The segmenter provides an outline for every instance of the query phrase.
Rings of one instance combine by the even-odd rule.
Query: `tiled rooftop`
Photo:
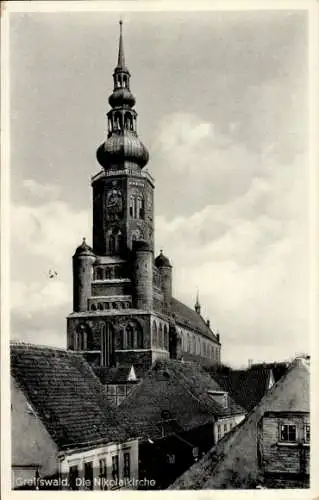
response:
[[[72,447],[80,443],[99,441],[123,441],[128,438],[129,432],[123,420],[116,410],[109,406],[104,395],[105,389],[81,355],[65,350],[20,343],[11,343],[11,372],[16,382],[27,398],[44,424],[49,433],[59,448]]]
[[[162,411],[169,412],[170,417],[182,430],[188,430],[215,421],[216,418],[233,414],[245,414],[244,410],[231,399],[228,408],[224,408],[209,395],[208,390],[221,391],[220,387],[199,364],[191,362],[184,362],[173,360],[157,361],[145,376],[144,380],[135,388],[119,407],[124,412],[132,415],[137,434],[155,438],[160,437],[160,423],[162,419]]]

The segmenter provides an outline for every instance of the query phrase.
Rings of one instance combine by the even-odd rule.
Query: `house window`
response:
[[[130,454],[129,452],[125,452],[124,455],[124,469],[123,471],[124,479],[130,479],[131,472],[130,469]]]
[[[118,482],[119,478],[119,459],[118,455],[114,455],[113,457],[112,455],[112,477],[115,482]]]
[[[227,433],[228,429],[228,428],[227,424],[224,424],[224,434]]]
[[[297,434],[296,425],[292,424],[283,424],[281,425],[280,426],[280,441],[285,442],[296,442],[297,436]]]
[[[308,424],[306,424],[304,430],[304,439],[306,443],[309,443],[310,441],[310,425]]]
[[[107,475],[107,471],[106,458],[105,460],[104,458],[99,460],[99,471],[100,485],[100,489],[103,490],[107,489],[106,483]]]
[[[199,449],[198,447],[194,447],[192,450],[192,454],[195,461],[197,461],[199,457]]]
[[[84,483],[85,489],[92,490],[93,490],[93,462],[88,462],[84,463],[84,475],[85,485]]]
[[[69,486],[71,490],[78,490],[77,477],[78,479],[79,475],[78,466],[76,465],[69,467],[69,476],[68,480]]]
[[[220,440],[222,436],[222,430],[221,425],[217,425],[218,436],[218,440]]]

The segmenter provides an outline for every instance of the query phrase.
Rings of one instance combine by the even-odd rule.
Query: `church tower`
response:
[[[131,76],[125,60],[122,27],[121,21],[117,64],[113,72],[113,90],[108,100],[110,108],[107,113],[107,129],[105,139],[96,151],[97,161],[102,168],[91,180],[93,199],[93,230],[92,247],[84,239],[73,254],[73,310],[67,319],[67,348],[80,352],[95,369],[133,365],[141,373],[149,368],[155,360],[168,358],[216,362],[220,360],[220,342],[201,315],[199,300],[193,311],[173,297],[173,267],[169,259],[162,252],[154,259],[154,180],[145,168],[150,155],[138,136],[135,99],[131,91]]]
[[[120,20],[120,32],[117,64],[113,73],[113,91],[109,97],[110,109],[107,113],[107,131],[105,139],[97,149],[96,158],[103,169],[91,179],[93,195],[93,244],[91,248],[85,241],[77,248],[73,258],[73,311],[68,318],[68,348],[82,351],[86,358],[94,365],[113,366],[119,363],[137,363],[147,367],[154,361],[154,357],[168,357],[168,321],[162,321],[162,332],[167,331],[166,346],[162,345],[161,350],[153,343],[151,331],[153,304],[153,285],[154,259],[153,198],[154,182],[150,174],[144,169],[149,159],[149,153],[139,138],[137,130],[137,113],[134,108],[135,99],[131,91],[131,76],[125,61],[122,25]]]
[[[149,155],[147,150],[140,140],[137,133],[137,113],[134,108],[135,99],[130,89],[130,80],[131,76],[125,62],[122,29],[122,24],[120,20],[120,35],[118,57],[118,62],[113,74],[113,91],[109,98],[110,110],[107,114],[108,129],[106,138],[97,151],[97,160],[104,169],[92,179],[93,195],[93,250],[97,255],[114,256],[129,258],[131,254],[134,240],[145,240],[153,252],[153,182],[149,174],[142,175],[142,170],[148,162]]]

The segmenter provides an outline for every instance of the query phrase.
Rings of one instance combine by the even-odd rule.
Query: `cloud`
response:
[[[223,345],[223,359],[231,363],[245,362],[249,358],[263,360],[289,357],[308,348],[308,251],[307,158],[301,153],[295,155],[290,164],[280,164],[274,148],[269,148],[259,157],[229,136],[225,138],[215,127],[211,127],[196,116],[175,115],[167,117],[159,136],[159,155],[157,161],[165,155],[164,173],[159,171],[157,189],[163,191],[166,197],[174,202],[162,206],[162,213],[156,217],[156,241],[174,263],[174,288],[177,295],[192,307],[197,286],[200,290],[204,315],[210,316],[212,327],[220,329]],[[169,172],[170,182],[164,186],[166,172]],[[246,179],[241,184],[233,183],[239,178]],[[188,133],[184,133],[185,119],[188,124]],[[167,143],[164,138],[167,131],[170,138]],[[190,137],[191,132],[193,123],[194,137]],[[187,204],[187,213],[181,209]],[[222,182],[222,169],[225,177]]]
[[[34,197],[41,199],[46,199],[48,196],[51,200],[59,197],[61,190],[60,186],[55,185],[51,184],[42,184],[33,179],[27,179],[22,182],[23,187],[25,188],[26,192]]]
[[[23,183],[25,189],[29,191],[31,186],[33,198],[29,204],[14,204],[11,208],[11,283],[10,291],[11,301],[11,315],[12,337],[40,343],[48,342],[53,345],[65,345],[66,334],[65,317],[72,309],[72,264],[71,259],[76,245],[81,243],[83,235],[91,234],[89,211],[76,211],[68,204],[55,198],[59,190],[58,186],[42,185],[35,181],[29,180]],[[54,279],[49,278],[50,268],[58,273]],[[43,192],[46,196],[39,200]]]
[[[66,202],[48,199],[40,205],[13,205],[11,211],[12,239],[15,246],[21,248],[27,253],[44,258],[53,265],[63,265],[66,261],[66,256],[71,254],[77,242],[81,243],[83,234],[90,234],[91,230],[89,222],[90,218],[88,211],[75,211]]]

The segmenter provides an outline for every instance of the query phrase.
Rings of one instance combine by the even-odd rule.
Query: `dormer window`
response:
[[[208,390],[208,394],[221,406],[226,409],[229,405],[229,399],[228,392],[222,391],[220,391]]]

